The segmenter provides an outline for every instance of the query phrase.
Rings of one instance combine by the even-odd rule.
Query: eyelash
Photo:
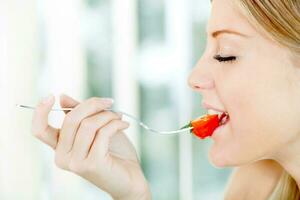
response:
[[[232,62],[236,60],[238,58],[234,56],[222,57],[221,55],[217,55],[213,57],[215,58],[213,59],[215,59],[220,62]]]

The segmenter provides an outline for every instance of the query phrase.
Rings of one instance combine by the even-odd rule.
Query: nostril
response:
[[[214,85],[214,81],[210,80],[202,80],[193,85],[192,86],[193,89],[210,89],[214,88],[215,84]]]
[[[197,86],[193,86],[193,89],[202,89],[204,88],[200,88],[202,87],[195,85]]]
[[[207,75],[203,75],[192,73],[188,79],[188,85],[193,89],[212,89],[215,85],[214,80],[211,76]]]

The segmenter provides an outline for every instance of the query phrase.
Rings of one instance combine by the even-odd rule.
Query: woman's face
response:
[[[271,157],[282,150],[299,137],[300,129],[300,72],[292,61],[289,51],[256,30],[229,0],[214,0],[212,4],[212,10],[207,29],[207,44],[205,52],[191,73],[188,82],[192,89],[203,94],[203,102],[217,109],[228,111],[231,120],[212,136],[213,142],[209,155],[211,161],[216,167],[236,166],[253,162],[262,159]],[[220,59],[215,57],[218,55],[226,58]]]

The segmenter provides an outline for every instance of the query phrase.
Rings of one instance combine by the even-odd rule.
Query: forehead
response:
[[[210,18],[208,22],[207,30],[208,32],[212,32],[217,30],[226,29],[234,30],[245,34],[252,34],[252,35],[257,32],[255,30],[252,26],[248,21],[246,17],[242,14],[241,10],[236,6],[232,0],[213,0],[212,3],[212,8]]]

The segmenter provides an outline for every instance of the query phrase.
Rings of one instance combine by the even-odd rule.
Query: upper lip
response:
[[[220,112],[226,112],[226,111],[212,106],[205,102],[202,102],[202,107],[206,108],[207,110],[210,109]]]

